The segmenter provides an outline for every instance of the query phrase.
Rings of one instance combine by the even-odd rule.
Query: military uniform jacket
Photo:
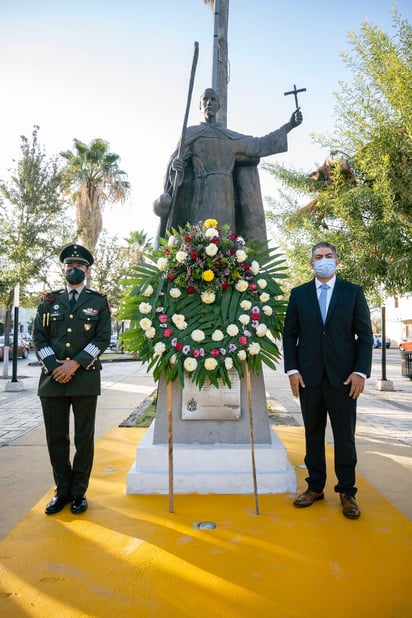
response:
[[[70,306],[67,290],[63,288],[46,294],[36,313],[33,331],[33,343],[36,354],[43,368],[39,383],[38,392],[39,396],[87,396],[100,394],[101,384],[100,376],[101,366],[99,357],[109,345],[111,333],[111,322],[110,309],[106,295],[83,287],[73,310]],[[81,365],[67,384],[61,384],[52,379],[51,372],[59,365],[57,360],[74,359]]]

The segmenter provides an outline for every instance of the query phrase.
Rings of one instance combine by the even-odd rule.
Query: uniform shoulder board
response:
[[[106,293],[98,292],[100,291],[93,290],[89,288],[87,288],[86,291],[88,294],[92,294],[97,295],[101,297],[106,297],[107,295]]]
[[[64,292],[64,288],[58,290],[46,292],[44,295],[44,300],[47,302],[52,302],[56,299],[56,295],[59,295],[63,293]]]

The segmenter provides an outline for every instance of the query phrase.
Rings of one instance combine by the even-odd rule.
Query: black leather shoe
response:
[[[52,515],[62,511],[66,504],[72,501],[72,495],[66,495],[62,496],[55,496],[47,505],[44,512],[48,515]]]
[[[83,496],[74,496],[73,499],[71,506],[71,513],[76,514],[80,514],[86,511],[88,507],[87,499]]]
[[[324,499],[324,492],[315,492],[308,489],[297,497],[293,503],[296,507],[300,508],[307,507],[311,506],[315,501],[322,500]]]

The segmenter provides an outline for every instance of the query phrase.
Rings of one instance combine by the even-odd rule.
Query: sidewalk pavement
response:
[[[259,495],[260,512],[256,514],[252,495],[175,495],[174,513],[168,512],[168,496],[125,494],[126,475],[145,429],[119,427],[137,405],[152,393],[156,385],[139,362],[111,364],[110,379],[104,377],[97,417],[95,462],[88,495],[89,511],[77,517],[67,508],[53,517],[44,516],[44,506],[54,493],[36,391],[39,368],[25,367],[24,390],[18,393],[0,392],[0,420],[9,422],[0,437],[7,446],[0,447],[0,476],[3,490],[0,505],[0,533],[5,536],[0,542],[0,617],[27,618],[148,618],[247,618],[258,613],[262,618],[322,618],[326,616],[364,618],[404,618],[412,616],[412,578],[410,567],[412,540],[411,471],[412,453],[407,430],[403,442],[391,436],[398,428],[382,428],[374,422],[392,410],[401,414],[410,412],[412,382],[399,379],[392,394],[376,392],[371,380],[360,411],[358,430],[360,520],[352,521],[344,519],[334,490],[333,451],[328,444],[326,451],[329,475],[324,500],[305,510],[292,507],[293,494]],[[304,440],[298,403],[290,396],[288,380],[281,371],[267,373],[265,379],[268,397],[280,416],[275,428],[296,471],[299,492],[305,488],[303,457]],[[12,430],[22,432],[18,438]]]
[[[399,375],[398,367],[392,367],[388,362],[388,377],[393,383],[394,390],[389,392],[376,390],[377,379],[380,375],[377,355],[372,374],[358,403],[357,441],[358,461],[357,471],[412,521],[412,381]],[[23,383],[24,389],[19,392],[5,392],[6,380],[0,380],[0,478],[3,496],[7,496],[7,500],[0,501],[0,539],[53,484],[47,452],[40,403],[37,394],[37,386],[40,369],[32,352],[29,360],[19,365],[18,380]],[[127,362],[115,361],[110,363],[110,373],[102,371],[102,396],[98,398],[98,408],[96,422],[96,442],[110,429],[119,426],[143,400],[155,391],[156,385],[142,364],[124,357]],[[265,369],[265,383],[269,404],[278,412],[279,420],[275,424],[303,425],[298,401],[291,394],[287,378],[279,365],[277,372]],[[327,437],[328,443],[333,444],[331,431],[328,425]],[[398,425],[391,424],[391,419],[398,419]]]

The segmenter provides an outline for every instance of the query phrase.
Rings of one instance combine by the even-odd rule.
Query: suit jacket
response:
[[[39,383],[38,394],[42,396],[84,396],[100,394],[100,378],[101,364],[98,356],[110,345],[111,329],[111,320],[110,309],[106,295],[86,288],[83,289],[72,311],[67,292],[65,288],[46,294],[43,301],[39,306],[34,322],[33,335],[33,343],[36,354],[43,368]],[[81,365],[67,384],[60,384],[52,378],[51,373],[58,365],[57,360],[74,359]]]
[[[370,377],[373,341],[369,309],[361,286],[350,283],[337,277],[329,305],[325,324],[323,324],[317,294],[315,280],[294,288],[291,293],[286,314],[283,338],[284,366],[286,372],[293,369],[299,370],[306,385],[313,387],[318,386],[325,371],[332,386],[338,388],[354,370]]]

